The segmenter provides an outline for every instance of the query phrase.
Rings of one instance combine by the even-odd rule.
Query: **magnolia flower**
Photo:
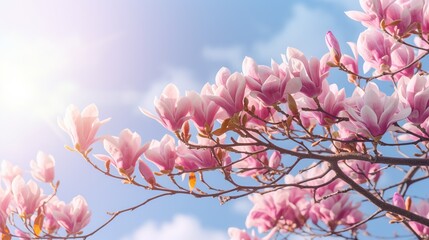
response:
[[[55,161],[52,155],[47,154],[40,151],[37,154],[37,156],[36,161],[32,160],[31,160],[30,164],[31,168],[31,173],[34,178],[43,182],[49,183],[53,181],[55,176]]]
[[[174,132],[180,130],[184,122],[188,120],[191,117],[188,115],[191,110],[191,100],[187,97],[181,97],[178,89],[176,85],[172,84],[168,84],[164,89],[159,99],[155,97],[154,103],[158,117],[149,112],[143,109],[140,109],[145,115],[156,120],[166,128]]]
[[[426,201],[420,201],[412,207],[413,212],[414,212],[417,214],[426,218],[429,218],[429,203]],[[424,238],[428,238],[429,236],[429,227],[417,222],[412,221],[409,223],[413,230],[418,234]]]
[[[337,64],[340,62],[341,56],[342,55],[340,47],[338,41],[331,31],[328,31],[325,37],[325,41],[327,46],[330,51],[330,56],[333,61]]]
[[[255,61],[250,57],[246,57],[243,62],[242,66],[243,70],[243,75],[245,76],[246,84],[251,91],[251,94],[261,100],[266,107],[281,102],[286,102],[287,98],[287,94],[290,94],[298,92],[302,86],[300,78],[292,78],[289,69],[283,64],[281,68],[273,59],[270,67],[262,65],[257,65]]]
[[[382,21],[385,30],[392,34],[394,34],[403,37],[408,37],[411,31],[417,27],[416,23],[420,23],[423,17],[421,9],[423,8],[424,1],[418,0],[401,1],[383,0],[360,0],[360,4],[364,12],[354,11],[349,11],[345,13],[352,19],[361,22],[365,27],[380,28]]]
[[[215,86],[214,95],[208,95],[208,97],[222,108],[225,112],[228,117],[232,117],[236,113],[242,111],[244,106],[243,102],[245,94],[246,88],[246,82],[243,76],[239,73],[234,73],[229,76],[224,85],[219,85]]]
[[[392,200],[393,205],[401,208],[405,209],[405,202],[401,194],[397,192],[395,192],[393,197]]]
[[[409,106],[404,106],[399,103],[399,99],[396,95],[388,96],[381,92],[376,84],[370,81],[365,88],[365,91],[359,88],[354,91],[353,95],[347,102],[346,110],[350,116],[355,127],[354,131],[365,136],[375,138],[379,138],[395,123],[409,116],[411,109]]]
[[[91,215],[90,211],[88,210],[88,206],[86,200],[82,196],[78,195],[79,196],[74,197],[70,203],[66,204],[63,202],[58,202],[57,209],[53,209],[53,215],[57,222],[61,226],[65,229],[68,234],[72,235],[76,235],[80,234],[82,229],[89,223]]]
[[[11,162],[4,160],[1,162],[0,169],[0,174],[1,180],[3,180],[7,186],[10,186],[13,180],[17,176],[22,174],[22,170],[19,166],[15,165],[14,166]]]
[[[115,137],[109,136],[105,138],[104,143],[103,141],[105,150],[109,153],[110,157],[105,155],[98,154],[94,156],[101,160],[112,163],[118,170],[120,174],[130,177],[133,173],[135,168],[136,163],[139,158],[148,148],[148,143],[141,147],[141,139],[138,133],[132,132],[128,129],[121,130],[120,137]]]
[[[302,118],[311,118],[316,119],[319,124],[323,126],[329,126],[338,121],[339,113],[344,110],[345,90],[343,89],[339,90],[336,84],[329,85],[325,82],[322,87],[322,92],[317,98],[319,105],[324,111],[303,111],[301,115]],[[301,107],[306,107],[312,109],[318,109],[318,105],[314,99],[303,96],[298,97],[297,101]]]
[[[20,176],[16,176],[11,185],[12,194],[14,202],[15,202],[17,211],[21,217],[26,218],[30,217],[37,209],[40,205],[41,201],[43,198],[42,191],[39,187],[35,182],[31,180],[25,183],[24,179]]]
[[[399,47],[399,44],[396,43],[390,38],[381,32],[374,29],[367,29],[359,35],[357,43],[357,49],[359,54],[365,61],[363,65],[364,73],[368,72],[372,68],[376,69],[375,74],[379,74],[390,71],[390,68],[392,64],[391,53],[395,48]]]
[[[295,187],[293,188],[288,188],[275,191],[260,195],[261,194],[254,194],[249,197],[254,205],[246,219],[246,227],[257,227],[259,232],[265,232],[274,228],[277,227],[282,231],[291,232],[298,228],[301,228],[305,223],[308,217],[308,212],[311,204],[306,197],[307,191]]]
[[[338,225],[343,225],[349,227],[363,220],[363,215],[361,211],[359,211],[360,204],[353,204],[349,197],[351,195],[347,193],[342,193],[338,194],[334,194],[325,199],[321,200],[319,203],[315,203],[311,208],[310,213],[310,217],[313,223],[318,223],[316,222],[321,221],[329,227],[331,231],[334,231]],[[366,227],[365,225],[360,225],[358,228],[362,229]],[[326,194],[331,194],[336,192],[326,192]]]
[[[78,151],[85,154],[92,144],[97,141],[96,134],[100,126],[110,120],[111,118],[100,121],[98,117],[99,114],[96,105],[92,104],[84,108],[81,113],[78,108],[73,105],[71,105],[67,108],[65,116],[63,120],[58,119],[58,124],[64,131],[68,133],[72,140],[74,148]]]
[[[373,183],[377,182],[381,174],[380,168],[381,168],[379,164],[367,162],[367,161],[352,160],[348,160],[346,161],[341,163],[340,165],[343,171],[352,179],[357,183],[360,184],[368,182],[368,180],[372,181]]]
[[[411,122],[416,124],[420,124],[424,122],[429,116],[429,78],[426,76],[420,76],[417,74],[410,79],[407,77],[403,77],[398,81],[397,86],[397,93],[405,103],[407,105],[411,107],[411,113],[407,119]]]
[[[11,191],[9,189],[7,190],[3,190],[0,186],[0,228],[3,229],[6,224],[8,216],[9,218],[9,213],[8,211],[11,199],[12,199]]]
[[[283,61],[288,63],[289,69],[292,75],[292,78],[299,78],[301,82],[302,86],[300,92],[311,98],[313,98],[321,94],[322,90],[322,84],[328,75],[328,68],[321,68],[319,60],[315,58],[307,59],[302,52],[297,49],[288,47],[287,51],[286,56],[283,56]]]
[[[177,156],[174,138],[169,135],[165,135],[160,141],[152,140],[148,149],[144,154],[146,159],[154,163],[158,167],[161,172],[170,172],[174,167]]]
[[[348,81],[352,83],[354,83],[355,82],[357,78],[355,74],[359,74],[359,72],[358,65],[359,67],[358,61],[358,57],[357,46],[355,43],[351,42],[347,42],[349,46],[352,51],[353,55],[353,57],[350,56],[346,54],[343,54],[340,60],[341,64],[349,71],[352,72],[348,74]]]
[[[190,99],[192,112],[191,117],[193,121],[198,127],[201,132],[205,132],[206,128],[210,131],[212,129],[220,106],[210,99],[207,95],[213,95],[212,89],[210,85],[206,84],[203,88],[200,94],[193,92],[187,92],[186,96]]]
[[[59,211],[62,204],[60,200],[59,200],[57,196],[53,196],[48,202],[46,202],[44,209],[43,228],[47,233],[51,234],[56,232],[60,227],[60,226],[54,216],[54,212]]]
[[[154,185],[156,182],[155,177],[152,171],[143,160],[139,160],[139,170],[144,179],[151,185]]]

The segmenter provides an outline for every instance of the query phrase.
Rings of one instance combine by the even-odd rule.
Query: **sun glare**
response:
[[[63,101],[65,97],[57,91],[58,85],[58,80],[65,65],[64,59],[67,59],[65,52],[58,44],[53,44],[52,42],[39,40],[35,41],[28,41],[16,39],[12,39],[0,45],[0,109],[5,112],[23,114],[30,117],[49,117],[41,115],[48,115],[57,114],[58,102]]]
[[[19,111],[24,108],[29,107],[34,107],[40,99],[38,99],[42,94],[30,81],[14,80],[5,80],[0,83],[0,104],[3,110],[14,111]]]

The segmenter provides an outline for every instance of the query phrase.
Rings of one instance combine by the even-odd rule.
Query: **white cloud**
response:
[[[208,229],[204,228],[196,218],[191,216],[179,214],[175,215],[171,221],[159,223],[153,221],[149,221],[145,223],[131,235],[125,237],[121,240],[140,240],[142,239],[159,240],[184,239],[189,240],[223,240],[227,239],[226,232],[220,230]]]
[[[324,39],[326,33],[334,23],[333,17],[327,12],[319,9],[311,8],[301,4],[296,4],[293,8],[292,16],[286,21],[284,27],[275,35],[268,39],[254,44],[253,50],[257,57],[261,59],[280,59],[280,54],[285,53],[286,47],[292,47],[297,48],[304,52],[308,56],[314,56],[319,57],[327,51]]]
[[[209,46],[205,46],[203,49],[203,57],[204,57],[208,60],[214,61],[217,62],[222,62],[225,66],[233,69],[237,69],[241,67],[241,63],[244,57],[244,50],[242,46],[217,47]]]

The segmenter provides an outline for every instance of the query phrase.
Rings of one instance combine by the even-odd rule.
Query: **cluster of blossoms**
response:
[[[429,217],[429,203],[426,201],[421,201],[417,204],[413,205],[410,196],[405,201],[402,195],[395,191],[392,201],[395,206],[399,207],[408,211],[411,211],[417,214],[427,218]],[[409,221],[410,227],[420,236],[424,239],[427,239],[429,236],[429,227],[417,222],[413,221]],[[388,213],[387,216],[392,218],[391,222],[402,222],[406,220],[406,219],[399,215],[395,214]]]
[[[55,175],[54,167],[55,163],[53,156],[42,152],[38,152],[36,160],[30,161],[31,170],[31,174],[34,179],[42,183],[47,183],[51,185],[54,191],[51,195],[44,194],[42,187],[32,180],[25,182],[22,169],[4,160],[1,164],[1,168],[0,177],[1,181],[0,192],[0,227],[2,234],[2,239],[11,239],[11,234],[22,239],[47,238],[49,239],[57,237],[63,230],[67,236],[77,236],[82,234],[82,229],[89,223],[91,215],[86,201],[81,195],[75,196],[69,204],[62,201],[55,195],[59,182],[54,183]],[[22,219],[22,225],[17,225],[17,218]],[[15,227],[14,233],[9,230],[11,226]]]
[[[256,228],[267,240],[278,234],[319,232],[339,235],[349,229],[353,237],[367,225],[358,198],[350,189],[354,189],[371,202],[380,207],[385,189],[376,188],[385,166],[372,160],[384,157],[378,147],[385,145],[388,131],[400,135],[391,146],[399,147],[398,142],[418,145],[419,155],[427,159],[429,152],[429,75],[421,69],[421,59],[429,53],[429,3],[425,0],[360,0],[364,12],[347,12],[348,16],[368,27],[360,35],[356,43],[349,43],[353,57],[343,53],[333,33],[328,31],[325,39],[329,52],[319,59],[315,57],[308,58],[298,49],[288,47],[280,63],[272,61],[270,66],[259,64],[249,56],[243,60],[241,72],[232,72],[226,68],[219,69],[213,84],[207,83],[200,92],[190,91],[182,95],[174,84],[167,85],[159,97],[155,99],[156,114],[141,109],[144,114],[154,119],[172,133],[143,144],[139,134],[128,129],[122,130],[118,136],[96,136],[99,128],[110,119],[100,120],[97,107],[91,104],[81,111],[73,105],[68,108],[64,118],[58,121],[61,128],[71,136],[72,146],[67,149],[77,152],[98,170],[109,176],[121,179],[126,183],[170,194],[187,193],[198,197],[215,196],[227,200],[248,195],[253,204],[246,220],[246,228]],[[3,163],[1,175],[5,188],[0,189],[0,228],[7,234],[11,213],[19,215],[30,228],[31,235],[19,230],[16,234],[23,238],[42,235],[50,236],[63,228],[68,236],[81,234],[81,230],[88,223],[90,215],[85,200],[79,196],[66,205],[53,194],[46,197],[34,181],[25,182],[18,168]],[[428,237],[429,225],[415,220],[428,218],[429,203],[425,201],[412,205],[403,200],[400,194],[394,193],[391,216],[394,221],[405,223],[417,236]],[[53,183],[54,160],[51,156],[39,152],[37,160],[31,162],[32,176],[41,182]],[[345,72],[355,89],[351,95],[328,80],[329,74],[334,68]],[[215,170],[219,171],[231,187],[227,190],[221,190],[204,180],[203,173]],[[229,234],[232,240],[252,240],[261,239],[255,233],[249,234],[244,230],[230,227]],[[393,93],[387,94],[380,90],[375,79],[392,82]],[[95,142],[102,142],[107,154],[90,154]],[[164,187],[157,179],[163,176],[169,177],[174,187]],[[178,176],[188,176],[189,190],[174,179]],[[359,70],[358,58],[363,59],[363,75],[372,70],[372,77],[364,77]],[[195,174],[199,174],[204,191],[197,187]],[[141,184],[135,175],[136,168],[146,182]],[[105,170],[91,159],[92,155],[104,164]],[[304,159],[312,159],[316,161],[304,166]],[[112,166],[117,170],[117,175],[109,170]],[[393,212],[404,208],[407,212]],[[253,180],[253,186],[246,184]],[[241,195],[231,195],[241,191]]]
[[[363,23],[368,29],[361,33],[356,43],[349,43],[353,57],[342,53],[340,45],[332,32],[327,32],[326,41],[329,52],[321,58],[308,58],[298,49],[288,48],[280,63],[272,61],[270,66],[256,64],[254,59],[247,57],[243,60],[241,72],[232,72],[226,68],[221,68],[216,75],[214,84],[206,83],[199,93],[191,91],[182,96],[175,84],[169,84],[155,101],[156,115],[142,109],[144,114],[156,120],[172,133],[164,136],[160,141],[156,140],[143,144],[139,135],[126,128],[117,136],[96,137],[97,129],[108,120],[98,120],[98,109],[92,104],[80,112],[73,106],[69,107],[64,120],[59,121],[63,129],[69,133],[73,142],[71,149],[80,153],[90,162],[91,145],[98,140],[102,141],[108,155],[98,154],[93,155],[106,164],[105,173],[110,174],[110,166],[115,167],[122,179],[129,183],[163,191],[169,191],[158,183],[157,177],[167,175],[171,177],[189,174],[189,186],[191,195],[195,185],[195,173],[213,170],[220,170],[233,185],[238,185],[232,175],[253,179],[264,186],[284,178],[286,182],[273,190],[269,188],[249,196],[254,205],[247,218],[245,226],[257,228],[260,233],[267,233],[267,239],[277,232],[288,233],[323,225],[328,232],[336,232],[340,227],[352,230],[353,234],[366,227],[363,214],[349,191],[345,191],[349,186],[344,179],[345,175],[357,184],[375,187],[382,173],[382,165],[351,158],[339,159],[336,165],[340,170],[334,171],[332,163],[322,161],[294,174],[294,168],[302,158],[316,158],[312,153],[322,153],[317,156],[332,156],[346,153],[379,154],[377,147],[387,132],[398,132],[402,141],[427,141],[429,137],[429,76],[419,68],[419,61],[429,50],[423,48],[429,46],[427,39],[428,34],[426,18],[428,6],[427,1],[360,0],[365,12],[347,12],[348,16]],[[328,75],[333,67],[348,73],[348,80],[355,85],[355,90],[350,96],[336,85],[328,83]],[[374,79],[393,81],[395,91],[388,96],[378,86]],[[229,232],[232,239],[259,239],[254,235],[249,235],[243,230],[231,228]],[[358,57],[363,59],[363,73],[373,70],[373,77],[366,78],[359,74]],[[148,185],[143,185],[136,182],[134,174],[136,167]],[[292,140],[297,146],[280,145],[286,140]],[[404,41],[414,35],[416,46]],[[296,159],[287,161],[287,154]],[[361,79],[367,79],[366,85],[361,83]],[[420,215],[425,214],[415,210],[411,210]],[[191,131],[191,122],[196,128]]]

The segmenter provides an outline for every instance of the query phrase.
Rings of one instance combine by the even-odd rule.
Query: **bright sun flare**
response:
[[[15,111],[19,111],[24,108],[29,107],[33,107],[38,104],[38,100],[41,100],[40,97],[42,94],[36,86],[29,81],[15,80],[6,81],[8,80],[0,82],[0,105],[3,110]]]
[[[65,52],[59,46],[46,41],[28,41],[17,39],[8,39],[10,40],[0,45],[0,109],[4,112],[24,114],[30,117],[47,117],[46,115],[57,114],[58,103],[64,99],[64,95],[58,91],[56,81],[64,67]]]

